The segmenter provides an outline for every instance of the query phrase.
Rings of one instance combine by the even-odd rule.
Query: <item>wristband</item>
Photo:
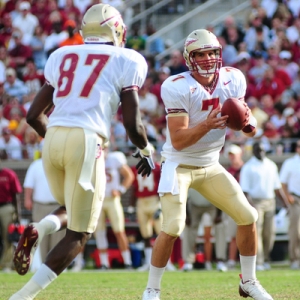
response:
[[[144,149],[140,149],[140,153],[145,156],[150,156],[152,154],[153,150],[153,146],[148,142],[146,147]]]
[[[122,185],[121,184],[118,188],[118,191],[122,194],[123,194],[128,190]]]
[[[252,114],[249,119],[249,123],[246,125],[250,125],[255,128],[257,127],[257,120],[256,119]]]
[[[250,133],[255,129],[257,125],[257,121],[255,117],[251,115],[249,119],[249,123],[245,126],[243,126],[245,127],[241,130],[246,133]]]

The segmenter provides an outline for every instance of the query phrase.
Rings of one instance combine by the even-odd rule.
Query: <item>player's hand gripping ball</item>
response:
[[[248,123],[249,119],[249,108],[246,103],[235,98],[228,98],[223,104],[221,110],[221,116],[229,115],[228,116],[226,126],[235,131],[239,131],[243,129]]]

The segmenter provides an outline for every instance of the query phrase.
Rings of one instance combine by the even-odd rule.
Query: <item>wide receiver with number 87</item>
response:
[[[37,94],[27,114],[27,122],[45,139],[42,158],[50,189],[60,208],[37,223],[30,224],[25,230],[19,242],[13,259],[17,273],[24,275],[29,269],[34,251],[44,236],[66,227],[66,236],[48,254],[46,260],[24,287],[12,296],[9,300],[34,299],[39,292],[44,289],[64,271],[82,249],[96,228],[103,201],[106,181],[103,148],[104,143],[109,140],[112,115],[116,113],[120,104],[122,108],[123,122],[132,143],[138,147],[137,155],[139,162],[138,170],[140,174],[149,176],[154,165],[151,155],[151,150],[139,112],[138,90],[143,85],[147,72],[147,64],[143,56],[133,50],[123,48],[126,35],[126,27],[119,12],[113,7],[103,4],[95,4],[84,14],[82,21],[82,33],[84,45],[65,46],[52,53],[47,62],[44,71],[46,83]],[[46,114],[53,105],[54,109],[48,120]]]
[[[181,234],[185,226],[187,193],[189,188],[195,189],[215,206],[230,216],[237,224],[237,236],[236,240],[240,255],[241,269],[241,279],[239,285],[239,295],[245,297],[251,297],[256,300],[273,300],[256,278],[256,255],[257,247],[256,224],[258,215],[256,209],[250,205],[241,188],[235,179],[219,162],[219,155],[225,141],[227,115],[220,116],[222,104],[229,98],[236,98],[243,102],[246,90],[246,79],[240,70],[230,67],[222,67],[222,47],[214,34],[204,29],[198,29],[189,34],[185,42],[183,55],[190,70],[170,77],[162,84],[161,93],[167,115],[166,141],[162,149],[162,171],[158,188],[162,207],[163,221],[162,229],[154,244],[147,286],[143,294],[143,300],[160,300],[160,294],[161,280],[175,241]],[[247,105],[245,105],[246,115],[243,131],[246,136],[252,137],[256,134],[255,122]]]

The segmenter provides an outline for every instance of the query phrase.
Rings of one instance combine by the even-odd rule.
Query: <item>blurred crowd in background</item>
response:
[[[247,17],[243,24],[232,16],[227,16],[220,26],[213,27],[208,24],[206,28],[217,35],[223,48],[223,66],[239,68],[244,74],[248,84],[246,100],[258,122],[259,129],[255,138],[246,140],[243,134],[228,130],[227,135],[228,142],[240,145],[246,151],[250,149],[255,139],[260,139],[265,145],[267,152],[280,154],[294,152],[295,142],[300,135],[300,0],[249,0],[250,6],[247,12]],[[92,5],[100,2],[112,5],[122,12],[125,20],[131,17],[134,12],[126,8],[126,1],[118,0],[35,0],[27,1],[5,0],[1,2],[0,17],[0,157],[14,160],[33,159],[41,147],[41,141],[37,134],[25,121],[26,113],[38,90],[45,82],[43,71],[47,58],[55,50],[60,47],[83,43],[79,30],[83,14]],[[158,153],[165,139],[165,112],[160,93],[161,84],[168,77],[187,70],[182,54],[183,48],[172,50],[170,55],[160,61],[155,60],[155,56],[174,44],[172,40],[165,40],[159,37],[154,40],[146,52],[146,39],[157,31],[153,23],[149,22],[144,33],[139,23],[135,23],[128,28],[126,47],[134,49],[144,55],[149,67],[147,79],[139,92],[141,109],[149,140],[156,146]],[[111,143],[122,149],[129,154],[131,147],[121,120],[121,114],[117,114],[113,122]],[[177,0],[162,8],[160,14],[183,14],[183,1]],[[205,2],[193,0],[193,4]]]

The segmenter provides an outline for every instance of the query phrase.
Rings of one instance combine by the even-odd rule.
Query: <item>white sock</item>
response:
[[[59,218],[55,215],[47,215],[47,216],[37,223],[33,223],[34,227],[37,229],[39,237],[39,243],[40,243],[45,235],[48,235],[58,231],[61,227],[61,224]]]
[[[150,265],[151,261],[152,251],[152,247],[148,247],[144,249],[145,257],[145,263],[149,265]]]
[[[165,270],[165,267],[161,268],[158,268],[150,264],[150,270],[148,279],[147,288],[151,288],[155,289],[160,290],[161,285],[161,281],[163,274]]]
[[[108,255],[106,251],[105,253],[101,253],[99,254],[100,258],[101,265],[108,267],[109,267]]]
[[[83,257],[83,253],[81,252],[76,256],[75,261],[75,265],[80,266],[83,264],[83,259],[84,261]]]
[[[244,256],[240,255],[240,258],[241,270],[243,282],[245,282],[248,280],[252,279],[256,279],[256,255],[254,256]]]
[[[28,282],[25,285],[17,294],[22,296],[25,297],[29,297],[30,299],[34,299],[34,298],[40,291],[44,289],[53,281],[57,278],[57,276],[49,267],[44,264],[41,265],[41,266]]]
[[[129,265],[131,266],[132,264],[131,255],[129,250],[124,250],[126,251],[122,251],[122,257],[125,265]]]

